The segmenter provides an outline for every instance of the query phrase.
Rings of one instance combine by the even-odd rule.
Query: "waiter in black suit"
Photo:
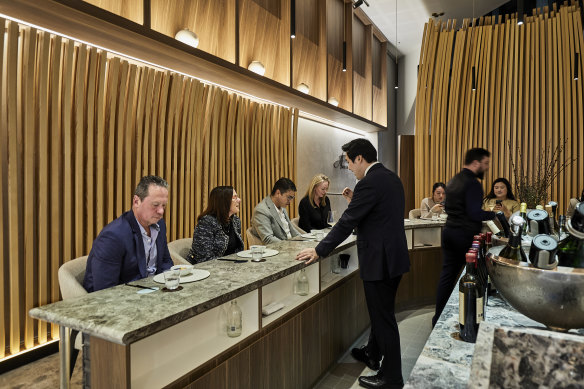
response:
[[[396,292],[403,274],[409,271],[410,265],[404,226],[404,192],[402,183],[398,176],[377,161],[377,151],[367,139],[358,138],[342,146],[349,168],[359,181],[353,191],[346,187],[342,194],[350,201],[348,207],[331,231],[314,249],[305,249],[298,253],[296,259],[305,260],[307,264],[327,255],[352,233],[353,229],[357,227],[357,245],[359,265],[372,327],[373,339],[384,357],[380,371],[374,376],[360,376],[359,385],[370,388],[401,388],[403,385],[399,331],[394,312]]]

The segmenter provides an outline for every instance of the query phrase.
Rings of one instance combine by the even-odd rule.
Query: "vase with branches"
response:
[[[557,177],[561,173],[577,159],[569,157],[561,158],[561,154],[565,147],[568,139],[564,139],[552,150],[551,141],[547,144],[536,160],[536,169],[529,170],[525,163],[520,146],[515,147],[517,158],[515,163],[513,156],[513,148],[509,140],[508,143],[511,165],[515,182],[515,189],[517,197],[523,202],[527,203],[528,208],[533,209],[537,205],[547,203],[547,198],[548,190]]]

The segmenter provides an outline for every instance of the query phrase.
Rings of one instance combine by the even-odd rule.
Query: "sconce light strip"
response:
[[[55,339],[46,342],[42,344],[39,344],[28,349],[22,351],[18,353],[13,354],[0,359],[0,362],[4,362],[11,359],[16,357],[20,357],[39,348],[44,347],[53,343],[58,342],[59,342],[59,339]]]
[[[162,70],[167,70],[199,81],[207,85],[213,85],[232,92],[258,102],[268,103],[289,109],[289,106],[273,101],[258,97],[242,91],[210,81],[161,65],[130,56],[108,48],[104,47],[66,35],[13,17],[0,13],[0,17],[52,34],[99,49],[111,54],[119,56],[128,60],[133,61]],[[365,132],[337,122],[314,115],[300,110],[300,116],[347,131],[364,136]]]

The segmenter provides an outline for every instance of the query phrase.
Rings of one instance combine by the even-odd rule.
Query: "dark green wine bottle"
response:
[[[511,220],[513,227],[509,229],[511,230],[509,240],[507,244],[500,253],[499,256],[508,259],[513,260],[518,262],[523,261],[527,262],[527,257],[523,250],[521,246],[522,232],[524,224],[524,220],[519,216],[514,216]]]
[[[466,255],[466,273],[461,279],[459,283],[459,319],[460,335],[463,340],[467,342],[475,343],[478,334],[479,324],[484,318],[484,302],[483,304],[484,295],[482,290],[479,286],[475,271],[476,263],[476,253],[469,251]]]
[[[573,216],[566,223],[566,229],[568,233],[568,237],[561,241],[558,246],[558,256],[559,266],[564,266],[578,268],[584,268],[584,202],[580,202],[576,207]]]

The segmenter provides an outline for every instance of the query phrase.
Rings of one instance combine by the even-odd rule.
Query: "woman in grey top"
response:
[[[241,233],[241,222],[237,215],[241,201],[233,187],[229,186],[218,186],[211,191],[207,207],[198,218],[193,237],[192,247],[186,259],[191,263],[198,263],[211,260],[219,257],[235,253],[243,250],[244,245]]]

